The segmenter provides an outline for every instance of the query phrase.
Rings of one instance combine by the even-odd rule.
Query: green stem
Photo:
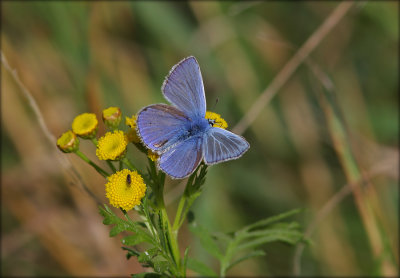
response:
[[[144,216],[144,219],[146,219],[146,223],[145,223],[148,229],[151,233],[153,237],[157,239],[157,233],[156,228],[155,228],[151,219],[151,217],[144,208],[144,204],[140,204],[139,209]],[[158,241],[159,243],[159,240]]]
[[[74,153],[76,154],[82,159],[93,167],[94,167],[96,171],[100,173],[103,177],[106,177],[110,175],[104,170],[92,161],[85,155],[80,151],[78,150]]]
[[[164,187],[165,179],[165,174],[161,172],[154,177],[158,184],[159,185],[155,188],[156,202],[158,207],[160,211],[160,215],[164,232],[163,233],[166,238],[166,241],[168,245],[169,251],[174,262],[176,266],[176,269],[178,273],[181,271],[181,263],[179,247],[177,237],[177,231],[173,231],[165,206],[163,191]],[[185,276],[184,273],[178,276]]]
[[[106,161],[113,173],[117,172],[116,171],[116,168],[115,167],[110,160],[108,160]]]
[[[171,253],[178,271],[182,270],[181,269],[180,264],[180,254],[179,247],[177,239],[177,233],[173,233],[172,229],[165,206],[163,206],[160,211],[161,211],[161,214],[163,222],[164,223],[166,224],[168,230],[167,234],[168,244],[170,248]]]
[[[120,159],[119,164],[119,170],[121,171],[123,168],[123,163]]]
[[[181,225],[182,221],[181,222],[182,217],[182,213],[185,205],[186,199],[186,198],[185,194],[183,194],[180,200],[176,214],[172,229],[174,233],[178,231]]]
[[[135,170],[138,171],[136,167],[130,162],[128,158],[124,157],[122,160],[123,163],[127,166],[128,166],[129,169],[133,171]]]
[[[91,140],[96,147],[98,146],[98,142],[96,138],[95,137],[91,139]]]

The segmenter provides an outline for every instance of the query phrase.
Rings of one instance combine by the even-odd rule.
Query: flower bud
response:
[[[98,121],[95,114],[93,113],[84,113],[79,115],[73,120],[72,127],[72,131],[77,135],[85,139],[91,139],[95,138],[97,132],[98,126]]]
[[[62,152],[67,153],[74,152],[78,150],[79,148],[79,140],[77,136],[70,130],[61,135],[58,139],[57,142],[57,146]]]
[[[120,108],[118,107],[110,107],[108,108],[103,110],[102,115],[103,120],[107,127],[113,130],[118,128],[122,118],[122,114]]]

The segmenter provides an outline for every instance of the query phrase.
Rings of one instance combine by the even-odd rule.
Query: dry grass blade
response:
[[[349,195],[352,193],[352,188],[355,184],[346,184],[325,203],[321,208],[308,226],[304,234],[304,238],[310,239],[312,235],[319,225],[329,214],[335,208]],[[364,177],[357,182],[360,186],[366,180],[371,179],[377,176],[382,175],[389,175],[394,172],[394,168],[392,163],[383,163],[386,167],[376,167],[370,170],[366,178]],[[293,275],[297,276],[301,275],[301,256],[305,248],[305,244],[299,244],[296,249],[293,261]],[[366,187],[367,186],[371,186],[371,183],[367,183]],[[388,160],[392,162],[392,160]]]
[[[239,123],[233,128],[233,133],[242,134],[257,117],[261,111],[265,106],[287,81],[301,64],[304,62],[309,55],[320,43],[345,15],[354,4],[353,2],[341,2],[331,14],[313,34],[309,38],[285,65],[282,69],[276,76],[270,84],[257,99]]]
[[[17,84],[26,98],[35,115],[41,129],[43,133],[52,147],[54,156],[55,156],[65,170],[70,173],[69,177],[71,177],[76,181],[72,182],[75,183],[81,184],[83,188],[96,203],[101,204],[100,200],[95,196],[93,192],[89,189],[83,181],[80,175],[68,159],[59,152],[56,147],[56,137],[51,133],[46,124],[43,117],[39,107],[33,97],[29,91],[24,85],[20,79],[16,70],[13,70],[10,66],[3,52],[1,52],[1,61],[6,71],[10,73],[14,80]]]

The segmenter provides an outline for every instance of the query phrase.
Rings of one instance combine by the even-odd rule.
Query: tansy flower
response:
[[[118,160],[124,156],[126,152],[126,148],[128,143],[127,137],[122,130],[117,130],[113,132],[108,132],[102,137],[98,141],[96,152],[97,157],[101,160]]]
[[[127,124],[130,128],[126,135],[127,135],[129,142],[138,143],[140,142],[140,139],[137,134],[136,127],[136,117],[134,114],[131,118],[127,117],[126,118],[126,126]]]
[[[97,132],[98,125],[98,121],[95,114],[91,113],[85,113],[78,115],[73,121],[72,125],[72,129],[75,134],[83,138],[88,139],[94,138]]]
[[[226,129],[228,126],[227,122],[218,114],[210,111],[206,111],[206,113],[205,118],[208,119],[209,123],[211,123],[213,127],[217,127],[219,128]]]
[[[74,152],[78,150],[79,148],[79,140],[75,134],[70,130],[61,135],[58,139],[57,142],[57,146],[62,152],[67,153]]]
[[[159,156],[158,154],[154,152],[149,149],[148,148],[148,152],[147,154],[148,158],[149,158],[154,162],[156,162],[158,160]]]
[[[146,190],[146,186],[144,182],[142,177],[135,171],[131,171],[127,169],[123,169],[108,177],[108,181],[106,185],[106,196],[114,207],[121,208],[127,211],[131,209],[135,206],[140,204],[141,200],[145,195]]]
[[[118,128],[122,118],[122,114],[120,108],[116,107],[110,107],[108,108],[103,110],[102,112],[102,116],[103,120],[107,127],[111,128],[109,129],[114,129]]]

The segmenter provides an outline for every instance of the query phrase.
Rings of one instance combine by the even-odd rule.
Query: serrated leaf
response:
[[[125,237],[121,240],[122,244],[130,246],[132,246],[145,242],[153,244],[153,239],[148,235],[144,232],[140,232],[133,235],[130,235]]]
[[[111,237],[113,237],[117,235],[122,232],[127,230],[127,226],[126,226],[122,224],[119,224],[115,225],[115,226],[111,228],[109,235]]]
[[[99,207],[99,213],[104,217],[103,224],[108,225],[117,223],[119,219],[119,217],[118,217],[110,210],[108,206],[104,204],[104,209],[101,207]]]
[[[265,252],[261,250],[255,250],[239,258],[233,262],[229,264],[229,266],[225,269],[228,270],[237,264],[248,259],[260,256],[264,256],[265,254]]]
[[[128,258],[126,259],[131,259],[129,258],[133,256],[137,257],[141,254],[137,251],[133,249],[126,247],[121,247],[122,249],[127,251],[126,257]]]
[[[208,231],[204,228],[195,223],[192,225],[190,225],[190,228],[191,232],[195,234],[200,240],[203,248],[216,258],[220,260],[222,260],[223,256],[219,248],[216,243],[213,239]]]
[[[129,222],[120,218],[106,205],[104,205],[104,209],[100,207],[99,210],[100,214],[104,217],[103,224],[107,225],[111,225],[115,224],[115,226],[111,228],[109,235],[112,237],[124,231],[130,231],[138,233],[143,232],[143,231],[139,229],[140,225],[132,222]]]
[[[188,246],[185,250],[184,254],[183,265],[182,263],[183,269],[183,273],[186,273],[187,266],[187,262],[188,258],[189,247]]]
[[[167,261],[157,260],[155,261],[154,262],[154,270],[158,273],[162,273],[168,270],[169,266],[169,263]]]
[[[141,263],[146,263],[151,262],[152,258],[156,256],[158,252],[158,249],[156,248],[152,248],[143,252],[139,255],[138,260]]]
[[[275,241],[282,241],[291,244],[295,244],[300,241],[303,237],[302,233],[298,231],[288,230],[280,230],[276,229],[274,230],[268,230],[260,232],[257,232],[257,236],[253,239],[247,242],[242,244],[237,247],[237,250],[240,250],[248,248],[254,248],[259,246],[263,244]]]
[[[201,275],[208,277],[214,277],[218,276],[213,270],[203,263],[197,260],[192,258],[188,258],[187,263],[187,267],[192,270]]]
[[[152,273],[147,272],[143,273],[133,274],[130,276],[133,278],[156,278],[165,277],[167,276],[160,274],[156,273]]]
[[[284,213],[274,216],[263,219],[247,226],[242,229],[243,230],[248,231],[254,229],[259,229],[263,227],[271,224],[281,220],[285,218],[289,217],[298,213],[302,210],[300,209],[297,209]]]

